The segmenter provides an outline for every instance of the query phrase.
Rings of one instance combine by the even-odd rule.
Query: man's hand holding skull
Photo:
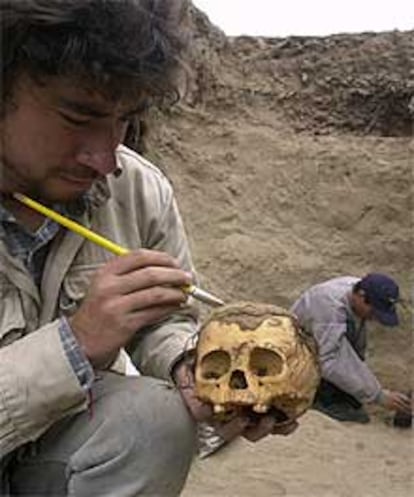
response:
[[[190,411],[197,421],[213,424],[218,434],[227,442],[240,435],[252,441],[256,441],[269,434],[287,435],[293,432],[298,425],[296,419],[310,407],[320,379],[320,373],[315,344],[312,338],[304,334],[297,324],[295,317],[282,308],[265,304],[243,302],[220,307],[213,311],[202,325],[196,350],[195,365],[184,360],[174,369],[175,380]]]

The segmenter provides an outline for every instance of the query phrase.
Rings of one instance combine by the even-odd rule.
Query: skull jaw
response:
[[[258,417],[265,415],[272,415],[277,423],[282,423],[297,418],[301,413],[297,413],[291,406],[287,408],[279,403],[276,405],[272,403],[273,399],[271,393],[265,397],[257,395],[250,391],[230,391],[222,392],[212,389],[202,389],[202,392],[196,390],[196,395],[200,400],[212,405],[215,419],[221,421],[228,420],[237,415],[248,417],[253,420],[257,421]]]
[[[260,411],[260,404],[258,410],[256,410],[258,405],[224,404],[216,404],[212,406],[214,411],[213,418],[214,420],[220,422],[227,422],[236,417],[248,418],[252,423],[256,424],[263,416],[270,416],[274,418],[275,425],[281,425],[288,424],[298,416],[290,415],[274,406],[266,406],[266,411]]]
[[[222,421],[230,419],[236,415],[248,416],[250,418],[255,420],[264,415],[270,415],[274,417],[277,424],[283,424],[291,421],[303,415],[311,405],[313,400],[312,396],[301,397],[296,393],[285,393],[275,397],[273,392],[260,392],[260,395],[250,390],[227,390],[223,391],[215,385],[208,385],[196,383],[196,395],[200,400],[212,405],[215,419]]]

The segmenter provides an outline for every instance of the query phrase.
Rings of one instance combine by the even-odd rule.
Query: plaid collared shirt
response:
[[[24,264],[38,286],[40,286],[44,266],[50,244],[59,231],[60,227],[57,223],[49,219],[45,219],[44,223],[39,227],[35,233],[31,233],[18,223],[15,217],[0,204],[0,239],[4,241],[10,253]],[[62,317],[60,321],[59,332],[63,348],[72,367],[83,389],[88,390],[94,379],[93,368],[83,352],[72,331],[66,319]],[[54,209],[63,214],[73,218],[80,214],[86,207],[86,198],[67,209],[54,205]]]

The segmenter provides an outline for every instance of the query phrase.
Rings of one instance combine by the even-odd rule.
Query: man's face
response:
[[[64,202],[79,196],[90,188],[94,180],[114,171],[116,167],[115,156],[116,147],[123,140],[130,117],[134,112],[134,108],[123,103],[115,103],[103,97],[100,93],[90,91],[64,79],[53,78],[41,86],[22,76],[16,85],[11,104],[0,122],[0,190],[5,193],[18,192],[27,193],[44,200]]]

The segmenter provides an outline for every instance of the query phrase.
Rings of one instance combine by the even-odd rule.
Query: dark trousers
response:
[[[319,386],[315,396],[314,403],[319,404],[323,406],[328,407],[334,404],[338,404],[345,405],[358,409],[362,407],[361,403],[351,395],[345,392],[337,387],[333,384],[326,380],[322,379]]]

